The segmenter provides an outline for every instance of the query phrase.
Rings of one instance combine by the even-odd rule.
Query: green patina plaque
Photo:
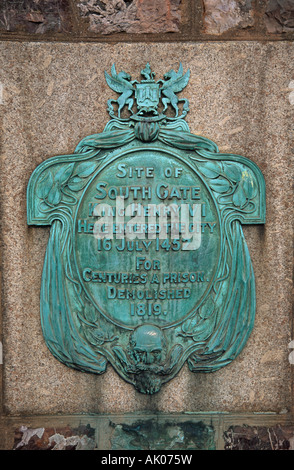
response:
[[[241,225],[265,223],[265,185],[261,171],[253,162],[239,155],[219,153],[216,143],[191,133],[184,119],[189,109],[188,100],[176,97],[188,84],[190,72],[184,73],[181,63],[177,72],[170,70],[162,80],[155,81],[155,75],[148,63],[141,73],[143,79],[139,82],[123,71],[117,73],[114,64],[110,74],[104,73],[109,87],[120,95],[118,99],[108,99],[108,111],[111,118],[102,133],[87,137],[80,142],[73,154],[53,157],[39,165],[31,176],[27,191],[28,225],[52,225],[43,268],[40,304],[42,329],[47,346],[55,357],[68,366],[82,371],[103,374],[109,361],[119,374],[140,392],[151,394],[160,390],[161,385],[174,377],[186,361],[192,372],[213,372],[230,363],[242,351],[253,328],[255,313],[255,285],[253,269]]]

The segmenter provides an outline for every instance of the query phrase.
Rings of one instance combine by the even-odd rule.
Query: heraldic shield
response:
[[[255,280],[250,256],[242,230],[242,224],[265,224],[265,183],[261,172],[254,162],[239,155],[220,153],[216,144],[210,140],[191,133],[184,118],[189,110],[188,100],[176,97],[188,84],[190,71],[184,73],[181,63],[177,72],[172,69],[158,82],[148,63],[141,71],[142,81],[133,80],[127,72],[117,72],[113,64],[111,74],[105,73],[107,84],[120,96],[108,100],[108,111],[111,118],[103,132],[84,138],[71,155],[56,156],[45,161],[36,168],[30,179],[27,190],[28,225],[52,225],[43,267],[40,301],[41,322],[44,339],[51,353],[66,366],[96,374],[104,374],[108,361],[121,377],[142,393],[153,394],[176,375],[186,361],[191,372],[214,372],[230,363],[243,350],[254,325],[255,309]]]

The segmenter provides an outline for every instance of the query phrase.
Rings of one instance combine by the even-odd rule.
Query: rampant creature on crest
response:
[[[132,84],[131,80],[131,76],[126,72],[122,71],[117,74],[114,63],[111,69],[111,77],[105,70],[105,77],[108,85],[112,89],[118,93],[121,93],[121,96],[116,100],[108,100],[109,109],[113,109],[111,103],[115,101],[118,105],[118,117],[120,118],[121,111],[126,104],[128,105],[128,109],[130,112],[133,104],[133,99],[130,98],[135,90]]]
[[[185,99],[179,100],[175,93],[177,93],[181,91],[185,88],[188,83],[190,75],[190,69],[183,75],[183,69],[182,64],[180,64],[178,72],[176,72],[172,69],[163,76],[167,81],[162,83],[164,84],[161,89],[161,93],[166,97],[161,99],[164,105],[163,113],[167,108],[168,104],[171,104],[174,109],[176,113],[175,117],[178,117],[179,110],[177,105],[179,101],[184,101],[184,109],[188,109],[188,100]]]
[[[161,79],[156,82],[154,81],[155,73],[151,71],[149,63],[147,63],[145,68],[141,70],[141,75],[145,78],[140,83],[136,80],[131,80],[131,76],[123,71],[117,73],[114,64],[111,69],[111,77],[105,70],[105,75],[107,83],[111,89],[121,94],[117,100],[108,100],[108,110],[111,117],[115,117],[114,110],[112,103],[118,104],[117,116],[120,120],[121,116],[121,112],[125,105],[128,105],[128,111],[135,116],[146,116],[148,113],[154,116],[159,116],[157,109],[161,98],[163,108],[160,117],[170,119],[179,118],[179,110],[178,103],[183,102],[183,110],[181,118],[185,116],[189,110],[189,103],[187,99],[179,99],[176,94],[180,92],[187,86],[190,75],[190,69],[184,74],[181,62],[177,73],[172,69],[164,75],[164,80]],[[175,118],[168,118],[164,113],[167,109],[170,104],[175,112]],[[133,94],[134,92],[137,106],[137,112],[135,115],[132,109],[134,103]]]

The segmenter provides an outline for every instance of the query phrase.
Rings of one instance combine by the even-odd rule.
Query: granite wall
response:
[[[290,0],[251,1],[206,0],[202,3],[190,0],[134,1],[69,0],[42,2],[20,0],[1,2],[0,35],[1,209],[1,278],[2,282],[1,357],[2,402],[0,422],[0,449],[114,449],[118,448],[177,449],[293,449],[293,383],[292,276],[293,254],[293,165],[294,65],[294,6]],[[255,270],[257,307],[255,327],[246,347],[233,363],[213,374],[192,374],[186,367],[155,396],[143,396],[120,378],[110,366],[102,377],[75,371],[58,362],[47,349],[42,335],[39,311],[39,295],[43,261],[49,233],[49,227],[28,227],[26,220],[26,187],[31,174],[38,164],[52,156],[72,153],[82,137],[102,131],[109,118],[106,110],[111,91],[105,83],[104,70],[110,70],[112,63],[136,77],[148,61],[159,77],[182,62],[184,69],[191,68],[191,77],[184,94],[191,104],[187,119],[191,132],[210,138],[218,144],[220,151],[244,155],[259,166],[265,176],[267,197],[267,218],[265,226],[245,226],[244,231]]]
[[[239,39],[256,40],[274,40],[293,39],[294,27],[294,6],[292,0],[150,0],[2,0],[0,16],[0,36],[4,39],[20,38],[34,40],[90,40],[111,41],[116,40],[149,41],[151,33],[156,41],[183,40]]]

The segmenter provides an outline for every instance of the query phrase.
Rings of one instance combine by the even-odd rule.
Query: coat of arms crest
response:
[[[179,100],[176,94],[183,90],[188,83],[190,74],[189,69],[184,75],[182,64],[180,64],[178,72],[176,72],[172,69],[164,75],[164,80],[154,81],[155,73],[151,71],[149,63],[147,63],[146,67],[141,70],[141,75],[145,78],[140,83],[136,80],[131,80],[131,76],[123,71],[117,74],[115,65],[112,66],[111,75],[105,72],[106,81],[113,90],[121,94],[117,100],[108,100],[109,112],[112,117],[114,117],[114,111],[112,103],[116,102],[118,106],[118,117],[120,118],[121,112],[124,106],[128,105],[128,110],[132,113],[133,117],[144,114],[145,118],[147,113],[159,116],[162,119],[166,117],[163,113],[167,110],[169,103],[175,111],[175,117],[178,117],[179,109],[178,104],[181,100],[184,104],[182,118],[188,113],[188,101],[185,99]],[[161,97],[163,108],[162,113],[160,116],[157,108]],[[137,113],[133,112],[134,99],[132,97],[134,93],[137,106]]]

